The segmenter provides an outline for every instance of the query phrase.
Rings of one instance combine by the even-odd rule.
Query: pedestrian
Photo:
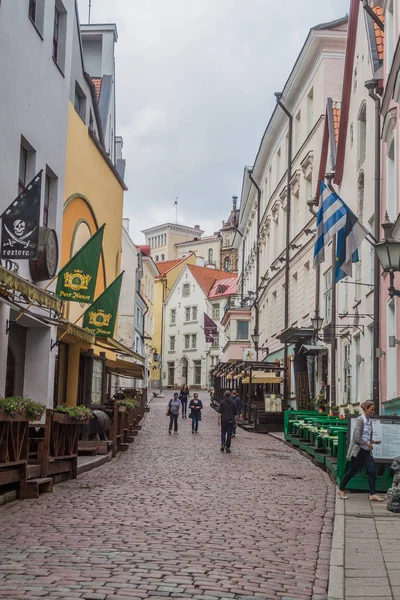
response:
[[[168,429],[170,435],[173,427],[176,434],[178,431],[178,417],[180,413],[181,407],[181,402],[176,391],[173,398],[169,402],[166,413],[170,418],[169,431]]]
[[[179,398],[182,404],[182,418],[187,418],[187,406],[189,395],[189,389],[187,384],[185,384],[181,390],[180,395],[179,393]]]
[[[193,398],[190,402],[189,407],[190,411],[190,415],[189,415],[192,420],[192,434],[198,433],[198,425],[201,420],[201,411],[203,407],[202,401],[198,398],[198,394],[194,392]]]
[[[341,499],[347,499],[348,497],[345,492],[345,487],[350,480],[357,472],[360,466],[365,465],[368,473],[369,485],[369,499],[372,501],[383,501],[383,498],[377,495],[375,485],[376,480],[375,463],[372,455],[373,445],[382,443],[379,440],[373,441],[373,434],[371,418],[373,416],[375,406],[372,401],[367,401],[361,406],[365,414],[359,416],[356,420],[354,431],[349,446],[346,459],[350,461],[350,467],[341,480],[338,494]]]
[[[218,423],[221,427],[221,452],[231,453],[230,447],[231,445],[231,439],[233,428],[236,423],[238,412],[235,400],[231,396],[229,391],[225,391],[223,399],[220,404],[218,410]]]
[[[241,418],[242,416],[242,406],[241,399],[239,395],[235,389],[233,392],[232,390],[232,397],[234,400],[236,404],[238,412],[238,417]],[[233,425],[232,438],[236,437],[237,421],[236,421],[234,427]]]

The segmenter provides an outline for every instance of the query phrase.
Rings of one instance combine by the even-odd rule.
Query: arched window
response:
[[[163,253],[161,256],[161,260],[164,261],[165,260],[165,256]]]
[[[230,258],[228,257],[226,257],[224,261],[224,269],[225,271],[229,271],[230,269]]]
[[[359,175],[358,181],[357,198],[357,215],[361,222],[362,220],[363,222],[363,216],[364,194],[364,173],[362,170]]]
[[[157,254],[155,257],[155,262],[159,261],[159,257]]]
[[[386,190],[386,209],[390,219],[393,223],[397,218],[396,208],[396,166],[395,149],[395,137],[393,134],[387,146],[386,167],[386,177],[387,181]]]
[[[361,106],[359,111],[358,118],[358,131],[357,133],[358,137],[357,156],[358,168],[362,165],[365,159],[366,153],[366,102],[364,101]]]
[[[210,248],[208,250],[208,262],[209,264],[213,263],[213,250],[214,249]]]

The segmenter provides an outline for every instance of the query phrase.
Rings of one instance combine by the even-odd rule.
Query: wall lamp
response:
[[[400,340],[398,339],[394,336],[389,336],[388,340],[389,344],[388,343],[389,347],[393,348],[398,344],[400,344]]]
[[[386,211],[385,221],[382,225],[385,239],[374,246],[380,263],[384,272],[388,272],[390,277],[390,284],[388,288],[389,296],[391,299],[395,296],[400,296],[400,290],[397,290],[394,286],[394,272],[400,271],[400,242],[393,239],[393,224],[389,219],[388,214]]]

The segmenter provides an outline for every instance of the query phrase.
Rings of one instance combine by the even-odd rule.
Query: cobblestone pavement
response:
[[[230,455],[220,452],[217,416],[206,399],[203,419],[198,435],[191,435],[190,420],[180,419],[178,434],[167,435],[166,400],[152,401],[141,432],[128,452],[97,469],[55,487],[53,494],[44,494],[37,500],[25,500],[0,511],[0,598],[82,598],[88,600],[125,600],[129,598],[190,598],[198,600],[243,599],[321,599],[326,597],[334,503],[334,489],[327,476],[298,453],[268,435],[255,435],[239,430]]]

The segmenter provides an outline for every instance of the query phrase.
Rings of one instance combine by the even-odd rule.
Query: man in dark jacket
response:
[[[236,404],[238,412],[238,415],[241,419],[242,413],[242,405],[241,400],[237,392],[238,391],[233,390],[231,396]],[[232,437],[235,437],[236,435],[237,421],[233,428],[232,435]]]
[[[231,439],[233,428],[236,424],[238,412],[235,400],[231,396],[229,391],[225,391],[224,397],[219,406],[218,413],[218,423],[221,427],[221,452],[223,452],[230,453]]]

